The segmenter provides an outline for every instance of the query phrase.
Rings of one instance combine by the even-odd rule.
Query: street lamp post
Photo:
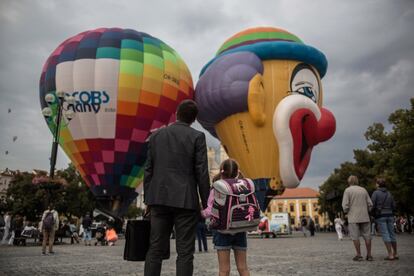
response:
[[[73,105],[75,101],[74,97],[70,96],[65,96],[65,92],[61,91],[56,92],[57,97],[52,94],[46,94],[45,99],[49,106],[44,108],[42,111],[42,113],[46,119],[55,119],[55,129],[53,135],[53,141],[51,154],[50,161],[50,178],[53,179],[54,177],[55,166],[56,164],[58,147],[60,134],[60,130],[62,122],[62,118],[64,117],[68,123],[74,116],[74,112],[70,110],[64,108],[64,103],[67,103],[69,105]],[[55,104],[57,105],[56,114],[53,113],[51,106]]]

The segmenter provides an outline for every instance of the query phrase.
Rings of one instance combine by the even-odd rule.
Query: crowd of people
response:
[[[80,243],[83,239],[85,246],[92,244],[92,221],[91,216],[87,214],[79,220],[68,219],[61,220],[58,213],[54,208],[52,204],[49,204],[47,209],[43,213],[39,222],[35,224],[19,214],[12,216],[10,212],[0,215],[0,235],[1,245],[17,246],[26,244],[26,239],[33,239],[35,243],[38,241],[42,243],[42,255],[54,254],[53,245],[59,243],[59,238],[61,244],[63,238],[70,238],[70,244]],[[100,223],[94,234],[96,240],[94,244],[114,246],[118,239],[118,235],[115,230],[112,224],[108,223]]]

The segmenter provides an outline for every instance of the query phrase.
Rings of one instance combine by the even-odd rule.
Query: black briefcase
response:
[[[124,260],[133,261],[145,261],[146,254],[149,248],[150,232],[151,229],[150,220],[128,220],[126,230],[125,239],[126,237],[124,252]]]

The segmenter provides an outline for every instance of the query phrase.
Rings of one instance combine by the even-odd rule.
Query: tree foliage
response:
[[[414,97],[411,101],[411,108],[397,110],[390,115],[388,120],[392,128],[389,132],[386,131],[384,125],[380,123],[375,123],[368,128],[365,134],[365,137],[369,143],[366,149],[360,150],[354,150],[354,162],[346,162],[340,165],[323,184],[320,188],[320,196],[319,200],[321,207],[321,212],[328,212],[330,218],[332,221],[334,216],[342,211],[341,203],[343,193],[347,185],[347,178],[351,175],[356,175],[359,179],[360,185],[366,188],[370,194],[375,188],[375,177],[383,177],[387,180],[388,188],[394,196],[397,203],[398,212],[414,214],[414,206],[410,204],[410,200],[414,195]]]
[[[38,187],[32,184],[33,174],[25,172],[16,175],[11,182],[9,187],[7,191],[7,209],[12,211],[13,214],[19,214],[25,216],[29,220],[34,221],[38,220],[40,215],[43,211],[44,207],[44,201],[46,197],[46,192],[38,189]]]
[[[76,170],[76,168],[70,163],[68,168],[62,171],[57,172],[57,175],[67,180],[68,184],[63,191],[61,200],[56,203],[57,210],[69,217],[73,215],[77,217],[83,216],[87,213],[91,213],[95,207],[95,199],[92,193]]]
[[[7,191],[6,208],[14,214],[19,214],[26,217],[29,221],[39,221],[44,209],[45,210],[49,201],[53,203],[59,214],[68,217],[74,216],[81,217],[86,213],[90,213],[95,207],[95,201],[93,195],[76,171],[71,163],[67,169],[57,172],[57,176],[66,179],[67,185],[47,183],[43,184],[32,184],[34,174],[26,172],[16,174]]]

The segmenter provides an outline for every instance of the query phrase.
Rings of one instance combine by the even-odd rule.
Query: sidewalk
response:
[[[380,237],[373,237],[373,250],[374,262],[358,262],[351,261],[355,253],[351,240],[338,241],[334,233],[316,233],[315,237],[304,238],[301,233],[294,233],[293,236],[272,239],[248,238],[248,262],[252,276],[285,275],[373,275],[377,276],[384,275],[412,275],[414,268],[414,235],[404,234],[397,235],[399,249],[400,261],[383,261],[385,255],[385,248]],[[69,245],[70,240],[65,240],[66,244],[54,246],[55,255],[41,256],[41,246],[12,247],[6,246],[0,246],[0,275],[143,275],[144,264],[140,262],[128,262],[123,260],[124,240],[120,240],[115,246],[111,247],[94,246],[86,247],[82,244]],[[195,253],[194,268],[194,276],[214,275],[218,274],[217,256],[209,238],[209,253]],[[163,276],[175,275],[175,240],[171,240],[171,258],[163,263]],[[231,275],[238,275],[235,265],[233,263]]]

